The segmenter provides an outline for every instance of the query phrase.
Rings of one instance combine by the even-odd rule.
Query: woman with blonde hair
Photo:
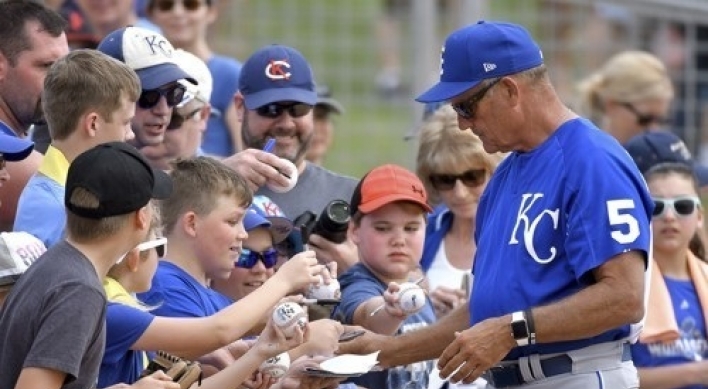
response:
[[[674,93],[674,87],[664,64],[655,56],[647,52],[639,51],[623,51],[613,56],[597,71],[578,84],[579,100],[576,109],[579,113],[591,119],[596,125],[609,133],[623,144],[643,131],[657,129],[666,123]]]
[[[419,147],[417,157],[417,173],[424,184],[432,202],[439,204],[429,218],[421,266],[428,279],[431,292],[430,296],[438,317],[443,315],[456,306],[465,298],[467,290],[462,290],[461,285],[470,272],[475,251],[474,233],[476,212],[480,197],[491,175],[502,158],[502,154],[489,154],[485,151],[479,138],[470,131],[461,131],[458,126],[456,113],[448,104],[439,109],[424,121],[419,137]]]

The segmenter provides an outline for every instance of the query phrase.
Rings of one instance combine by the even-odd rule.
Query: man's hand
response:
[[[437,362],[441,378],[448,378],[455,370],[459,369],[450,379],[452,383],[462,382],[467,385],[480,377],[483,373],[503,359],[516,344],[513,338],[510,325],[511,321],[510,314],[502,317],[487,319],[466,330],[455,333],[455,339],[444,351]]]
[[[372,353],[381,349],[381,345],[388,339],[393,337],[374,333],[360,326],[348,326],[344,326],[344,332],[348,332],[358,330],[365,330],[364,334],[353,339],[339,343],[339,347],[336,353],[340,355],[345,354],[349,354],[364,355]]]
[[[328,263],[334,261],[337,265],[338,274],[340,275],[358,262],[358,250],[356,246],[348,237],[343,243],[339,244],[330,241],[317,234],[312,234],[309,238],[309,248],[315,251],[317,258],[320,263]]]
[[[246,149],[222,160],[224,164],[239,173],[248,182],[250,187],[254,192],[267,183],[267,181],[271,181],[280,186],[287,187],[289,180],[279,172],[282,171],[288,171],[288,165],[285,165],[278,156],[261,150],[253,149]]]
[[[308,341],[304,343],[299,347],[293,350],[291,354],[295,354],[293,360],[302,355],[311,355],[332,356],[337,350],[339,346],[339,338],[345,330],[339,322],[328,319],[321,319],[308,323],[309,330],[311,334],[316,334],[315,336],[311,336]]]

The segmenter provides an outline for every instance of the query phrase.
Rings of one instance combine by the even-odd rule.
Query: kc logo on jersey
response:
[[[285,60],[273,60],[268,63],[265,69],[265,75],[272,80],[288,80],[292,74],[286,69],[291,69],[291,65]]]
[[[539,264],[547,264],[554,260],[557,254],[557,248],[553,246],[548,248],[549,256],[545,258],[540,257],[534,245],[534,240],[535,234],[540,222],[545,218],[552,222],[552,226],[554,230],[558,230],[559,214],[559,209],[551,210],[545,209],[534,217],[529,215],[529,212],[535,203],[544,196],[542,193],[536,193],[530,194],[523,194],[517,215],[516,221],[509,243],[515,245],[520,243],[517,237],[519,227],[522,227],[522,234],[525,248],[529,255]]]

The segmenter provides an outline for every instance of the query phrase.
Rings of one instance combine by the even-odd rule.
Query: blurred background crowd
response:
[[[346,114],[335,116],[334,142],[323,163],[329,168],[353,176],[360,176],[373,165],[390,161],[411,166],[415,152],[414,142],[406,142],[418,130],[424,107],[411,98],[437,78],[439,51],[444,36],[455,28],[480,19],[507,20],[523,24],[539,39],[552,78],[562,97],[574,108],[579,104],[578,82],[590,75],[614,54],[627,49],[645,50],[655,54],[665,65],[675,88],[675,94],[665,126],[681,136],[698,159],[708,161],[708,118],[701,107],[708,102],[708,29],[704,24],[708,13],[708,4],[699,0],[625,0],[617,1],[535,0],[520,1],[508,0],[369,0],[356,2],[340,0],[219,0],[216,19],[209,25],[208,40],[214,51],[242,62],[255,49],[269,43],[279,43],[296,47],[311,62],[318,83],[328,85],[332,93],[346,108]],[[141,0],[102,1],[76,0],[73,8],[63,0],[47,0],[48,5],[76,10],[75,5],[92,6],[109,16],[120,3],[133,3],[138,15],[145,15]],[[70,18],[73,39],[82,40],[90,30],[76,18]],[[377,142],[369,142],[374,135]]]

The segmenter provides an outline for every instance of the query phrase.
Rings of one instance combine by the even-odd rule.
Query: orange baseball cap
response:
[[[375,168],[367,173],[360,181],[354,191],[350,204],[350,211],[353,216],[358,211],[365,214],[372,212],[390,203],[398,201],[408,201],[419,205],[427,212],[433,212],[428,202],[427,194],[423,184],[415,174],[404,168],[393,164],[387,164]]]

